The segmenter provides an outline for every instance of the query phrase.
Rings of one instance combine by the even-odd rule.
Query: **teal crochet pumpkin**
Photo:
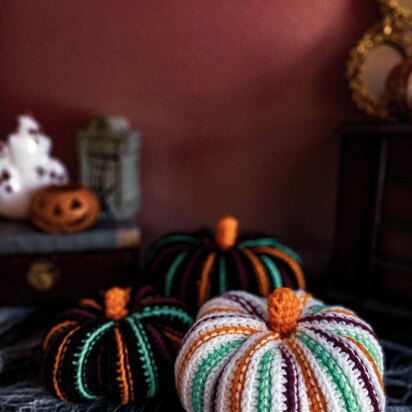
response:
[[[305,285],[301,259],[295,252],[270,236],[262,236],[238,235],[238,220],[232,217],[224,217],[218,221],[215,232],[205,230],[193,233],[173,233],[161,238],[153,244],[146,254],[145,261],[146,272],[150,281],[166,296],[176,297],[188,303],[191,308],[195,310],[212,297],[233,289],[240,289],[266,296],[275,288],[285,286],[293,288],[304,289]]]
[[[184,304],[172,298],[166,298],[156,295],[150,287],[144,287],[135,292],[128,289],[112,288],[96,299],[83,299],[78,306],[63,312],[55,318],[44,341],[44,377],[48,388],[57,397],[63,400],[74,402],[88,401],[103,396],[110,400],[123,403],[138,402],[153,397],[162,389],[166,391],[173,387],[172,373],[175,356],[183,336],[192,323],[192,318],[187,312]]]

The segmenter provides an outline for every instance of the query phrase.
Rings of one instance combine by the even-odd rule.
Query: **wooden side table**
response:
[[[387,122],[370,120],[346,121],[341,128],[342,140],[341,165],[336,240],[333,264],[333,274],[332,285],[334,289],[351,294],[359,300],[370,299],[396,306],[401,309],[412,309],[412,123]]]

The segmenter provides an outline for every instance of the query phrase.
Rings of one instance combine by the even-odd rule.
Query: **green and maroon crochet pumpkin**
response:
[[[57,316],[44,340],[44,375],[47,387],[54,395],[63,400],[74,402],[86,401],[101,397],[126,404],[132,402],[139,402],[156,395],[159,389],[173,387],[173,365],[181,339],[193,322],[184,305],[175,299],[160,297],[154,294],[152,288],[146,287],[134,292],[129,289],[113,288],[97,299],[83,299],[76,308],[70,309]]]
[[[173,233],[159,239],[149,248],[145,258],[145,266],[148,277],[159,289],[166,296],[177,297],[188,303],[192,309],[199,307],[211,297],[222,294],[228,290],[239,289],[258,294],[266,297],[275,288],[286,286],[295,289],[305,289],[305,282],[301,264],[301,260],[295,252],[270,236],[238,236],[238,220],[232,217],[224,217],[218,221],[215,232],[204,230],[190,234],[184,233]]]

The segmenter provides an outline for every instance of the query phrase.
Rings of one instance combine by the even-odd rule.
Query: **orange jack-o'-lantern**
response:
[[[33,196],[30,209],[30,215],[32,223],[38,228],[48,233],[56,234],[61,233],[71,233],[84,230],[92,226],[97,222],[100,212],[100,203],[96,195],[88,188],[79,184],[73,183],[61,186],[50,186],[39,191]]]

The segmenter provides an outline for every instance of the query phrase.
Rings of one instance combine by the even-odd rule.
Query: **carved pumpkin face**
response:
[[[50,186],[39,191],[33,196],[30,209],[30,215],[32,223],[38,228],[48,233],[58,234],[59,233],[72,233],[87,229],[95,224],[99,218],[100,210],[100,204],[96,195],[87,187],[77,184],[70,184],[62,186]]]

